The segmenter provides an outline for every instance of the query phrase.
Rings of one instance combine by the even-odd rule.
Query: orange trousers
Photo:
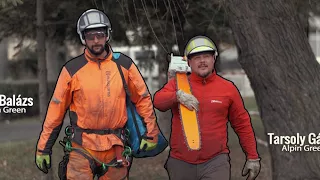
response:
[[[70,152],[69,161],[67,165],[67,173],[66,171],[67,180],[93,180],[94,176],[92,169],[97,166],[95,161],[89,156],[87,156],[77,150],[74,150]],[[127,180],[128,168],[126,167],[119,167],[121,168],[107,166],[108,170],[104,175],[99,178],[99,180]],[[87,149],[84,149],[87,151],[101,162],[108,163],[112,161],[116,158],[115,148],[105,151],[95,151]],[[79,149],[79,145],[72,143],[73,148],[74,147],[78,147]]]

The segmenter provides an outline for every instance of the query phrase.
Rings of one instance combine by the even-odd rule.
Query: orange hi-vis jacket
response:
[[[113,53],[111,49],[105,59],[95,59],[86,48],[83,54],[67,62],[63,67],[60,74],[52,97],[50,102],[37,147],[38,152],[47,153],[51,153],[51,149],[55,142],[60,132],[66,111],[69,107],[70,122],[72,126],[82,129],[97,130],[116,129],[123,128],[127,122],[126,99],[126,94],[119,71],[118,72],[116,61],[120,64],[131,95],[131,100],[136,106],[137,111],[146,124],[147,130],[146,136],[153,137],[153,141],[156,142],[159,131],[150,94],[144,81],[138,69],[131,59],[123,54],[120,55],[123,57],[116,60],[112,59]],[[101,134],[79,131],[75,128],[73,141],[85,148],[98,151],[103,151],[108,150],[114,145],[123,145],[122,141],[114,134]]]

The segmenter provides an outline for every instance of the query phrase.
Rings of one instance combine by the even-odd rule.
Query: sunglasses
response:
[[[102,40],[101,39],[106,37],[106,33],[102,32],[96,32],[92,33],[87,33],[85,34],[85,38],[88,40],[94,40],[95,38],[95,36],[98,40]]]

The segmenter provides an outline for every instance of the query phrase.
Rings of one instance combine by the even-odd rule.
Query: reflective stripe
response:
[[[83,28],[87,26],[88,26],[89,22],[88,16],[84,16],[83,21],[84,19],[84,23],[85,23]]]
[[[104,23],[104,19],[101,13],[100,15],[100,19],[101,23]]]
[[[96,23],[100,23],[100,17],[99,13],[95,12],[91,12],[93,13],[88,13],[87,16],[89,20],[89,23],[92,24]]]
[[[52,98],[52,102],[56,103],[57,104],[61,103],[60,102],[60,100],[53,96]]]
[[[194,53],[208,51],[214,51],[214,49],[210,47],[207,47],[203,46],[201,47],[197,47],[193,49],[191,49],[193,50],[189,52],[189,54]]]

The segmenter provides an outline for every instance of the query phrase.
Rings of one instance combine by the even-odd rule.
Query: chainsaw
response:
[[[199,126],[197,115],[195,110],[191,110],[187,109],[184,105],[180,104],[179,103],[179,107],[180,117],[183,129],[185,139],[187,146],[190,150],[199,150],[201,146],[201,144]],[[175,74],[175,78],[177,86],[177,90],[181,89],[181,90],[185,92],[185,93],[192,94],[192,90],[188,79],[188,73],[191,73],[191,69],[188,65],[187,60],[185,57],[179,56],[174,56],[172,53],[170,57],[170,62],[168,70],[168,73],[174,72]]]

